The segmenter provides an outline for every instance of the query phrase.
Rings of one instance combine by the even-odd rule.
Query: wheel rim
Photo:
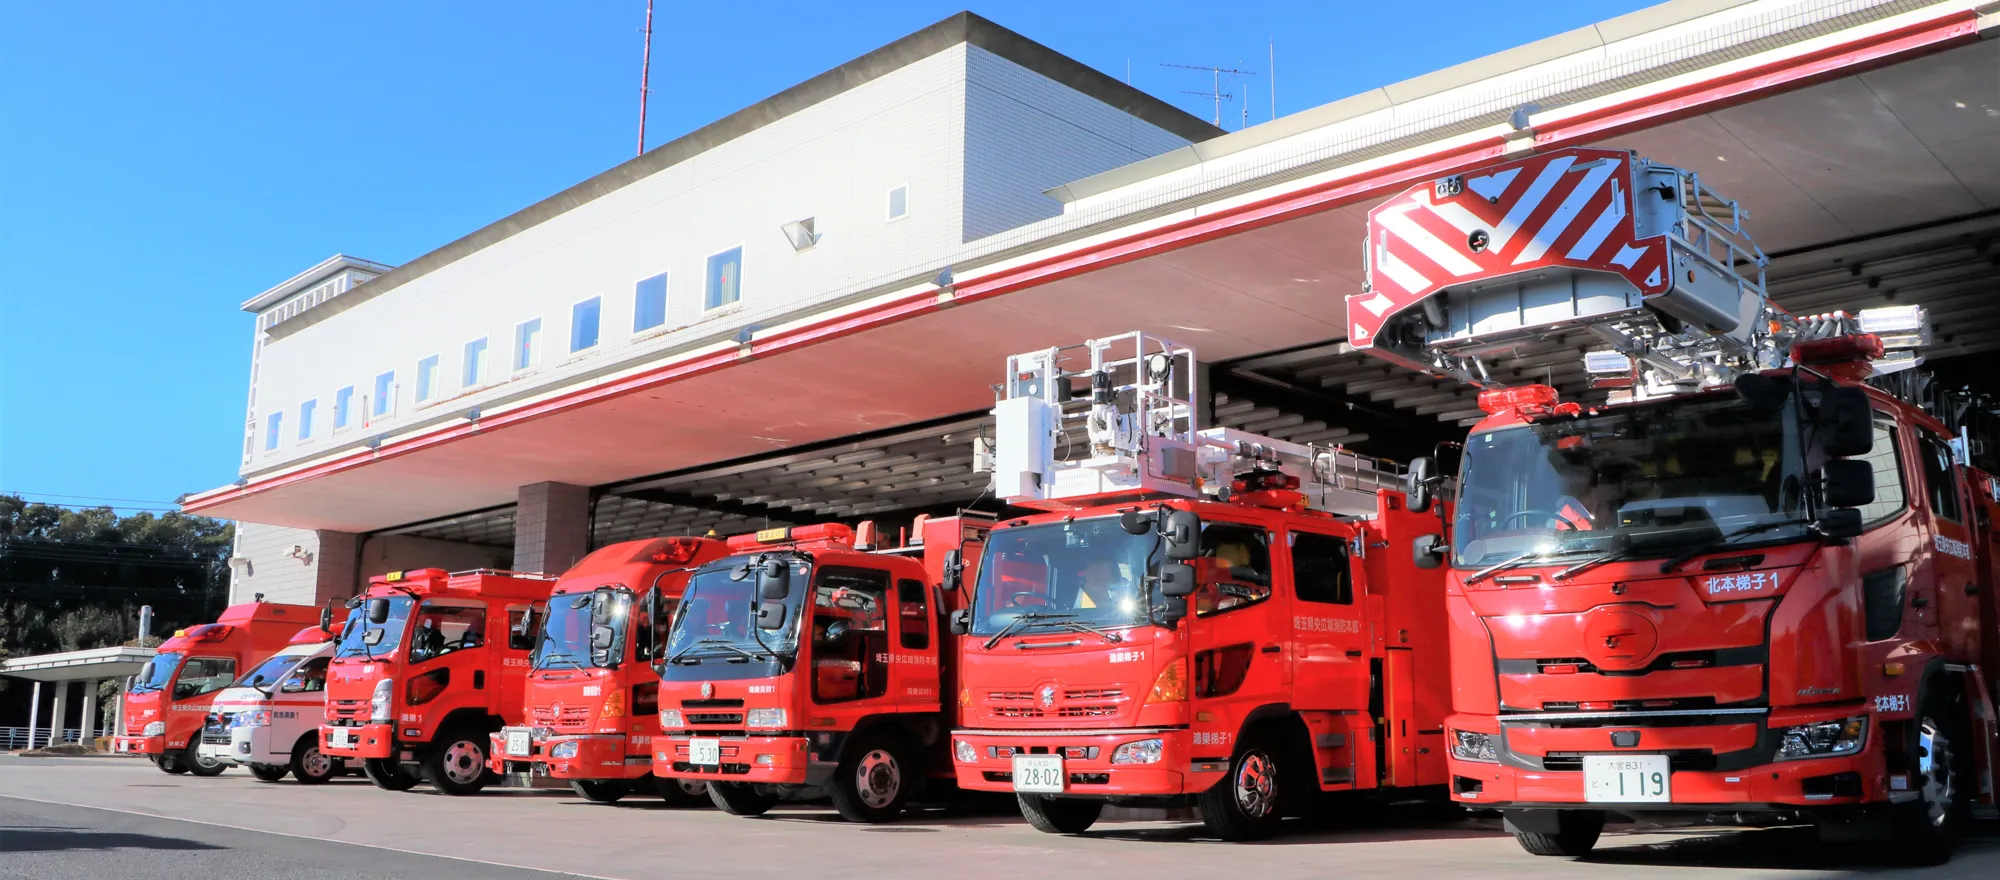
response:
[[[454,784],[464,785],[473,783],[480,775],[484,768],[484,759],[482,750],[474,743],[468,740],[461,740],[451,743],[446,749],[443,762],[446,777]]]
[[[1252,751],[1244,754],[1235,777],[1235,796],[1238,807],[1247,816],[1260,819],[1270,814],[1275,804],[1275,769],[1273,760],[1262,751]]]
[[[309,747],[302,756],[301,767],[308,776],[316,777],[323,776],[330,772],[331,760],[325,756],[315,747]]]
[[[1927,819],[1933,828],[1941,828],[1947,823],[1955,805],[1956,791],[1953,769],[1954,761],[1950,741],[1934,718],[1925,718],[1919,730],[1920,755],[1917,764],[1924,780],[1922,791]]]
[[[197,767],[203,770],[208,770],[219,766],[220,760],[211,756],[203,754],[197,749],[190,751],[192,764]]]
[[[699,797],[706,796],[708,791],[707,782],[700,780],[678,779],[673,780],[682,793],[690,797]]]
[[[881,749],[875,749],[863,756],[856,768],[856,790],[863,803],[871,808],[882,808],[893,802],[900,790],[901,782],[900,768],[893,754]]]

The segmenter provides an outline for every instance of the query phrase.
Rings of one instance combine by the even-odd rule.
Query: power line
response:
[[[142,504],[167,505],[176,505],[178,502],[148,499],[113,498],[109,497],[21,491],[15,490],[0,490],[0,495],[10,495],[61,498],[102,501],[127,502]]]

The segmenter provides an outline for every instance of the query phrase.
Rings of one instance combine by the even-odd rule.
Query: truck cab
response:
[[[228,765],[200,753],[200,734],[216,695],[235,681],[240,670],[284,647],[291,636],[314,620],[316,608],[258,601],[227,607],[216,622],[183,629],[164,642],[128,686],[124,699],[124,727],[114,741],[114,750],[121,754],[145,754],[166,773],[214,776],[226,770]]]
[[[736,815],[761,815],[783,798],[826,796],[849,822],[893,821],[927,782],[951,777],[946,734],[953,724],[956,644],[946,631],[945,616],[963,606],[962,582],[989,524],[982,518],[966,516],[921,520],[908,544],[892,550],[875,550],[872,523],[856,529],[836,524],[779,529],[728,539],[733,555],[707,563],[693,573],[658,661],[661,679],[654,773],[661,778],[703,781],[715,806]]]
[[[216,696],[201,736],[201,754],[221,763],[245,766],[259,781],[276,782],[291,774],[302,784],[321,784],[346,770],[342,762],[321,753],[319,732],[326,704],[326,680],[337,634],[315,625],[298,632],[287,646],[256,665]]]
[[[537,575],[486,570],[449,573],[439,568],[394,572],[371,579],[368,589],[355,598],[330,663],[321,750],[328,757],[361,764],[365,773],[378,787],[401,792],[425,780],[445,794],[471,794],[492,782],[486,759],[491,733],[507,725],[520,725],[525,717],[522,701],[534,634],[528,622],[545,602],[556,579]]]
[[[539,615],[524,697],[528,715],[521,725],[502,728],[490,737],[488,766],[496,773],[547,777],[568,782],[578,795],[594,802],[614,802],[635,791],[655,792],[677,807],[709,803],[703,782],[686,780],[660,780],[652,775],[652,739],[657,724],[659,677],[652,665],[655,646],[664,644],[668,625],[691,573],[697,566],[730,553],[723,540],[676,536],[618,543],[593,551],[558,579],[544,614]]]

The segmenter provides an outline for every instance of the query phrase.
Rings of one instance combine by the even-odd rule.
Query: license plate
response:
[[[1015,755],[1012,759],[1012,775],[1013,789],[1018,792],[1059,793],[1065,790],[1066,777],[1063,755]]]
[[[1582,757],[1587,802],[1632,803],[1671,802],[1671,775],[1668,755],[1587,755]]]
[[[329,740],[331,745],[342,748],[351,747],[354,741],[354,731],[342,728],[335,728],[330,731]]]
[[[692,738],[689,744],[689,764],[704,766],[720,766],[720,740],[712,738]]]
[[[529,756],[531,751],[530,732],[526,730],[510,729],[505,732],[505,748],[507,755],[515,757],[524,757]]]

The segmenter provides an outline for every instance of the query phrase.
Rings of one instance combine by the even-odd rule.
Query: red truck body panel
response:
[[[318,611],[315,607],[256,602],[229,606],[214,623],[183,629],[158,647],[155,657],[124,696],[125,729],[119,731],[113,745],[117,753],[159,755],[180,752],[196,741],[215,695],[255,663],[282,649],[301,628],[316,623]],[[204,673],[199,680],[183,679],[183,671]],[[172,669],[153,667],[170,657]],[[148,735],[146,730],[157,723],[159,732]],[[149,677],[160,687],[147,687]],[[191,659],[199,669],[188,667]]]

